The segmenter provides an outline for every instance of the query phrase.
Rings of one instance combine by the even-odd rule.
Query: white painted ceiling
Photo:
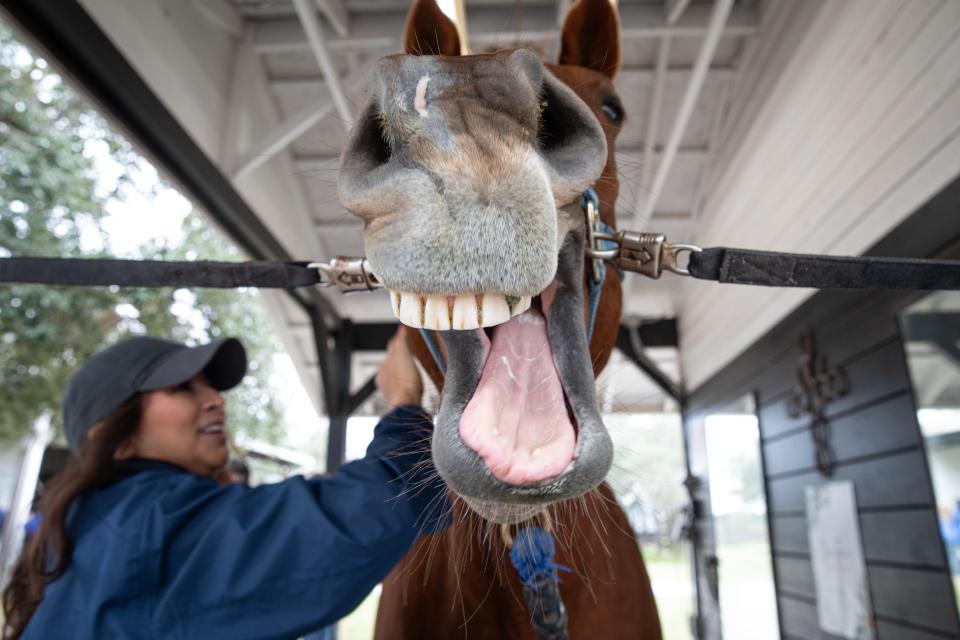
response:
[[[622,189],[617,206],[620,228],[663,232],[675,242],[859,254],[960,171],[960,3],[890,0],[737,0],[726,16],[727,0],[620,0],[623,64],[616,82],[629,118],[617,144]],[[409,2],[402,0],[80,0],[93,17],[293,255],[310,259],[363,254],[360,226],[336,201],[336,165],[346,129],[303,24],[318,24],[323,48],[352,106],[362,102],[370,62],[398,50]],[[669,274],[657,282],[628,275],[626,314],[650,318],[678,316],[681,324],[681,350],[653,354],[667,372],[695,388],[806,298],[810,291],[760,291],[686,282]],[[570,0],[466,0],[466,22],[472,49],[528,45],[555,60],[560,20]],[[281,295],[266,294],[272,320],[319,407],[311,332],[300,312]],[[664,396],[618,357],[606,375],[616,381],[603,402],[619,410],[662,408]],[[384,294],[330,295],[342,315],[361,321],[391,318]],[[684,97],[696,86],[698,58],[706,75],[683,123]],[[376,367],[376,358],[358,357],[357,386]],[[711,20],[720,35],[712,52],[705,45]],[[307,20],[295,10],[295,1],[309,8]]]
[[[690,2],[670,27],[666,17],[669,4],[659,0],[621,0],[622,64],[615,82],[628,114],[617,145],[621,192],[617,207],[623,228],[660,231],[679,242],[690,236],[695,211],[700,204],[704,172],[719,121],[730,98],[730,87],[746,41],[759,25],[760,0],[738,2],[709,62],[707,76],[650,220],[640,220],[663,149],[667,143],[709,23],[712,2]],[[328,87],[291,2],[287,0],[230,0],[248,28],[255,29],[254,46],[266,71],[266,80],[282,121],[289,121],[330,100]],[[330,249],[350,255],[363,255],[361,225],[337,203],[335,177],[345,130],[335,108],[296,139],[287,148],[310,207],[311,223]],[[361,104],[367,88],[363,83],[369,62],[397,50],[410,2],[346,0],[339,4],[347,18],[347,28],[339,33],[326,18],[331,2],[315,3],[330,29],[326,43],[352,105]],[[542,53],[545,60],[554,61],[559,53],[559,26],[569,3],[552,0],[487,0],[466,2],[466,20],[471,48],[528,46]],[[629,362],[617,353],[600,384],[606,409],[658,411],[671,406],[666,396]],[[666,282],[650,283],[633,276],[625,283],[632,289],[626,313],[647,317],[674,316],[679,292]],[[365,319],[391,318],[384,295],[355,296],[338,301],[347,316]],[[679,378],[678,352],[660,349],[652,357],[674,380]],[[376,362],[367,357],[355,363],[362,371],[372,369]],[[651,124],[650,115],[656,101],[660,121]],[[670,46],[661,52],[665,36]]]

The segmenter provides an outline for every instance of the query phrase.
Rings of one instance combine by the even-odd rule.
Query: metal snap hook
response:
[[[682,253],[699,253],[703,249],[693,244],[671,244],[665,241],[662,246],[661,257],[661,268],[680,275],[690,276],[689,268],[679,267],[678,258]]]
[[[314,262],[308,264],[307,268],[316,269],[322,276],[316,287],[329,287],[336,286],[344,293],[348,293],[360,291],[371,291],[383,287],[371,270],[367,259],[362,257],[354,257],[338,256],[326,263]]]

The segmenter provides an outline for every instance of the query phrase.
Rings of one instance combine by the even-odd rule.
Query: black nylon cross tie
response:
[[[82,259],[27,257],[0,258],[0,282],[80,286],[99,286],[228,288],[249,287],[290,289],[300,287],[317,286],[320,282],[320,273],[315,269],[307,267],[307,262],[254,261],[242,262],[125,260],[117,259]]]
[[[723,283],[744,284],[777,287],[801,287],[821,289],[931,290],[960,290],[960,261],[927,259],[827,256],[758,251],[720,247],[714,247],[690,254],[688,269],[691,276],[699,279],[714,280]]]

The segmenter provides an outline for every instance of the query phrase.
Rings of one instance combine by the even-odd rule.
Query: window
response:
[[[960,292],[939,292],[927,296],[907,309],[901,317],[905,351],[917,409],[917,418],[926,450],[944,547],[952,576],[955,594],[960,590]]]

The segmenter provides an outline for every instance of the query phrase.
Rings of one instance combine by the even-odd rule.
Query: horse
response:
[[[559,584],[571,638],[660,639],[661,633],[651,586],[636,538],[604,479],[612,460],[612,443],[599,416],[594,380],[611,355],[619,325],[622,297],[618,273],[608,268],[598,284],[600,300],[595,317],[591,310],[582,193],[594,186],[603,224],[616,227],[614,207],[619,188],[613,147],[625,114],[612,82],[619,66],[619,17],[609,0],[578,0],[564,20],[559,64],[544,64],[532,50],[514,49],[461,57],[458,30],[432,0],[416,0],[408,14],[403,53],[380,59],[373,75],[374,88],[354,124],[340,159],[339,197],[346,209],[363,220],[367,257],[377,278],[389,290],[393,311],[402,323],[421,330],[407,332],[409,346],[442,394],[431,445],[433,462],[453,498],[452,525],[445,533],[423,536],[383,583],[375,632],[378,639],[534,638],[521,586],[507,559],[506,545],[514,526],[533,521],[552,528],[557,540],[557,564],[566,567]]]

